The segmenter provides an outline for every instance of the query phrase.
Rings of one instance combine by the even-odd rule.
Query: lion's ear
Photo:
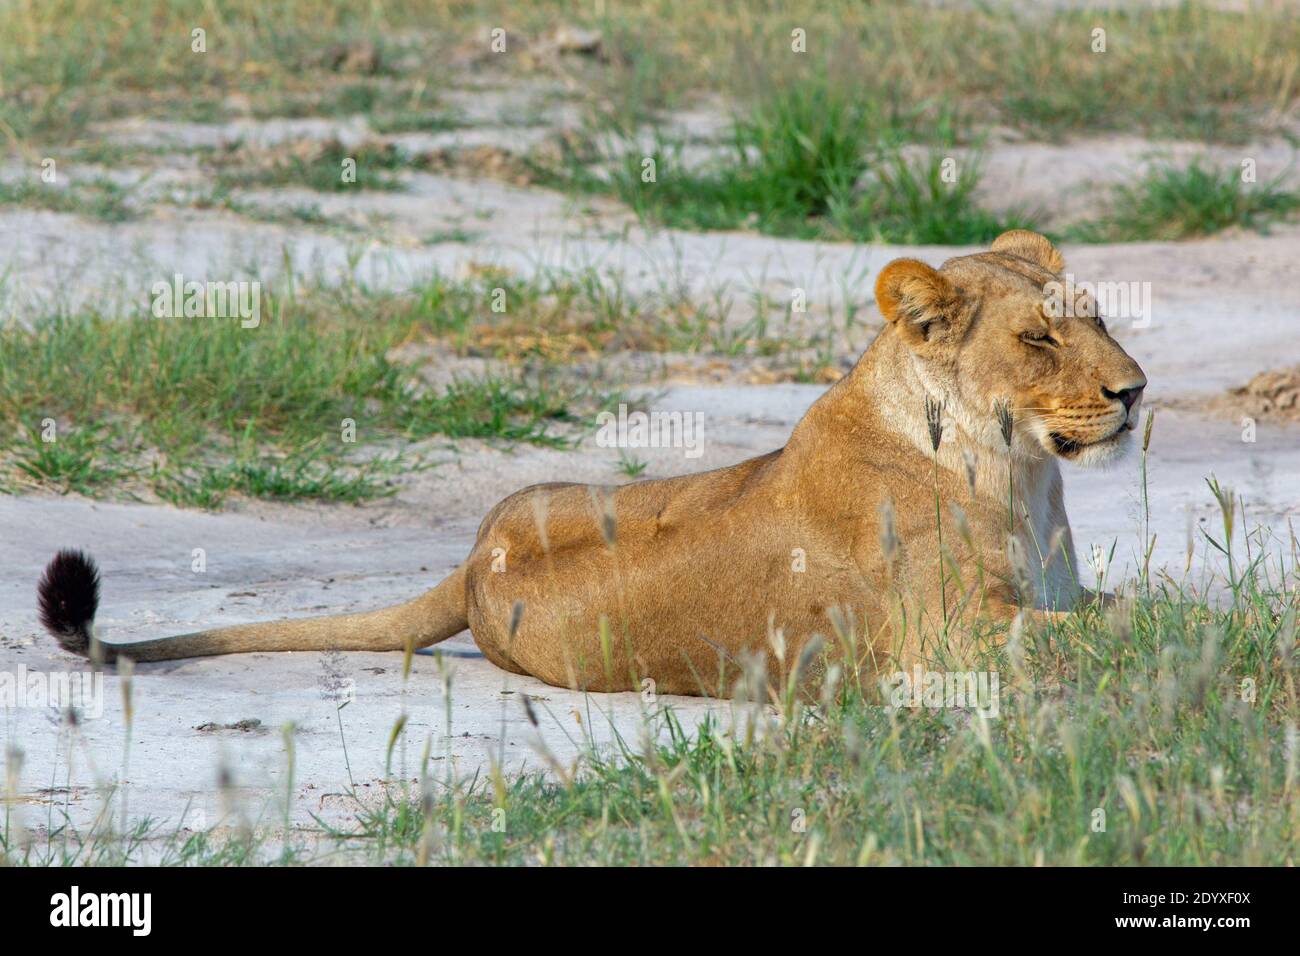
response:
[[[877,303],[886,321],[892,323],[907,340],[914,343],[928,341],[951,325],[959,312],[960,296],[948,280],[936,270],[923,262],[912,259],[898,259],[888,264],[879,275],[875,289]]]
[[[1064,260],[1062,255],[1049,239],[1039,233],[1022,229],[1015,229],[1003,233],[993,241],[990,251],[1013,255],[1035,264],[1055,274],[1059,274],[1064,268]]]

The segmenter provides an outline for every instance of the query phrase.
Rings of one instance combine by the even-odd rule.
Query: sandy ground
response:
[[[442,646],[442,657],[421,654],[404,683],[399,654],[258,655],[141,666],[136,674],[129,764],[122,766],[125,730],[118,676],[105,677],[100,705],[72,734],[43,707],[0,708],[5,744],[22,749],[20,820],[39,833],[67,816],[83,827],[101,811],[103,785],[125,778],[132,813],[195,829],[230,818],[214,787],[220,767],[229,768],[249,817],[278,820],[274,795],[288,789],[283,725],[296,726],[292,821],[346,821],[354,807],[343,793],[350,774],[364,795],[384,787],[386,741],[399,713],[409,713],[404,754],[395,755],[391,780],[412,780],[427,736],[437,771],[469,776],[499,755],[508,768],[542,767],[537,738],[564,762],[587,740],[639,739],[645,714],[669,705],[689,724],[726,704],[632,695],[584,696],[505,674],[485,662],[463,634]],[[141,220],[115,226],[49,212],[0,207],[0,308],[20,315],[35,303],[113,300],[142,304],[152,282],[180,271],[188,280],[255,275],[274,282],[287,255],[299,273],[400,287],[437,270],[454,272],[475,263],[499,263],[519,273],[593,266],[635,288],[764,290],[784,298],[794,286],[807,289],[815,324],[848,299],[866,304],[877,269],[901,253],[937,263],[963,249],[859,246],[643,229],[619,208],[488,178],[411,174],[405,194],[252,194],[253,201],[290,204],[307,198],[329,216],[364,224],[360,233],[255,222],[233,215],[163,205]],[[409,597],[434,583],[464,557],[485,508],[520,485],[546,480],[618,481],[617,453],[588,439],[575,450],[513,449],[462,441],[435,469],[407,477],[395,499],[361,507],[239,505],[222,514],[45,496],[0,497],[0,674],[84,671],[38,630],[34,613],[34,582],[56,547],[83,547],[100,558],[105,580],[99,625],[108,640],[134,640],[226,623],[376,607]],[[1253,441],[1244,441],[1240,418],[1211,400],[1263,370],[1293,363],[1300,354],[1300,289],[1294,280],[1300,228],[1183,243],[1066,248],[1075,278],[1144,283],[1145,315],[1110,321],[1111,329],[1149,374],[1149,400],[1159,409],[1151,453],[1151,529],[1157,537],[1153,565],[1182,581],[1192,529],[1218,521],[1203,478],[1212,473],[1244,496],[1249,520],[1284,540],[1299,509],[1300,426],[1261,417]],[[679,450],[637,450],[652,477],[722,465],[778,447],[822,386],[672,386],[654,401],[662,409],[706,414],[704,454],[690,460]],[[1135,458],[1107,472],[1067,471],[1067,503],[1081,557],[1115,548],[1106,579],[1114,584],[1138,564],[1141,499]],[[1044,177],[1080,187],[1122,178],[1143,161],[1144,145],[1116,139],[1079,160],[1077,150],[1013,143],[989,152],[995,184],[1007,202],[1045,200]],[[323,121],[303,121],[289,131],[125,124],[112,135],[162,146],[251,136],[365,136]],[[196,175],[181,157],[152,187],[184,188]],[[423,242],[420,237],[455,227],[473,228],[473,242]],[[327,687],[349,681],[351,702],[340,714]],[[534,697],[542,727],[530,728],[517,696]],[[1193,581],[1204,571],[1202,539],[1194,544]],[[207,558],[202,574],[192,570],[195,548]],[[1277,151],[1258,154],[1280,165]]]

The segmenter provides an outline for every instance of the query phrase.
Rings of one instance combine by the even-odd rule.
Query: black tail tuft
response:
[[[88,657],[91,639],[91,627],[99,602],[99,572],[93,560],[82,551],[65,549],[59,551],[47,566],[38,585],[38,605],[40,621],[65,650]]]

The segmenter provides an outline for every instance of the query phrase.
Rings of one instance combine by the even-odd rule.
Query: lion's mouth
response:
[[[1061,457],[1068,459],[1075,458],[1085,449],[1097,446],[1103,446],[1119,440],[1128,432],[1132,430],[1132,425],[1126,422],[1113,432],[1100,439],[1089,442],[1082,441],[1055,432],[1049,433],[1055,452]]]
[[[1054,448],[1057,454],[1066,458],[1071,458],[1078,454],[1086,445],[1074,439],[1055,433],[1051,433],[1050,437],[1053,443]]]

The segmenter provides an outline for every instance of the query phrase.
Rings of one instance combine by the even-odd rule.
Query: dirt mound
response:
[[[1256,375],[1244,386],[1230,390],[1228,394],[1216,400],[1213,404],[1224,411],[1253,417],[1300,421],[1300,365],[1292,368],[1266,371]]]

